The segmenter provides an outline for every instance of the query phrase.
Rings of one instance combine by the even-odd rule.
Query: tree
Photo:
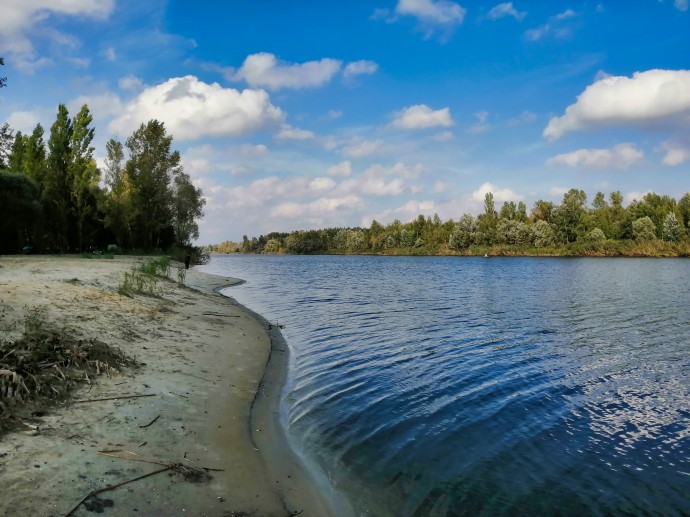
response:
[[[448,245],[452,249],[463,249],[469,247],[472,243],[474,233],[477,231],[477,226],[475,218],[470,214],[465,213],[459,220],[450,236]]]
[[[588,242],[601,242],[606,240],[606,236],[603,231],[599,228],[595,228],[586,234],[585,240]]]
[[[11,154],[12,145],[14,140],[13,132],[9,124],[10,123],[4,123],[0,128],[0,170],[8,168],[8,161]]]
[[[128,199],[129,189],[124,168],[124,153],[122,143],[112,137],[106,144],[105,175],[104,179],[108,190],[106,195],[105,224],[114,234],[119,247],[126,247],[129,243]]]
[[[67,108],[64,104],[60,104],[55,122],[51,127],[48,145],[49,152],[47,162],[47,168],[42,195],[42,200],[53,239],[53,243],[63,251],[67,251],[70,247],[70,232],[72,212],[71,193],[71,184],[68,171],[70,160],[70,144],[72,132],[72,126]]]
[[[485,194],[484,205],[484,213],[479,216],[478,221],[478,240],[481,240],[481,244],[494,245],[496,237],[497,215],[495,210],[494,197],[490,191]]]
[[[44,134],[44,130],[41,124],[37,124],[33,131],[31,136],[26,139],[24,145],[21,170],[41,186],[42,186],[47,167],[45,144],[43,138]]]
[[[84,234],[86,218],[96,210],[93,201],[94,197],[93,193],[99,184],[100,174],[93,158],[94,148],[90,146],[94,136],[94,129],[89,127],[93,119],[89,111],[88,106],[84,104],[77,115],[73,118],[69,144],[69,160],[67,168],[70,187],[71,208],[76,219],[78,248],[81,252],[84,248]]]
[[[556,235],[552,225],[544,220],[538,220],[530,227],[532,234],[532,242],[534,246],[538,248],[545,247],[549,247],[555,245]]]
[[[564,195],[563,201],[560,206],[554,209],[552,217],[555,229],[558,236],[562,241],[567,243],[576,241],[582,217],[586,212],[586,194],[583,190],[571,189]]]
[[[661,234],[663,240],[673,242],[677,242],[681,240],[685,232],[681,224],[678,220],[674,212],[669,212],[666,216],[663,223]]]
[[[41,214],[41,207],[39,201],[39,189],[37,184],[25,175],[0,171],[0,252],[15,252],[26,244],[31,244],[31,229],[40,218]]]
[[[552,215],[554,208],[554,203],[542,200],[535,201],[535,203],[533,208],[531,212],[531,218],[535,221],[542,221],[551,222]]]
[[[171,186],[175,176],[182,172],[180,153],[172,150],[172,136],[167,135],[164,123],[152,119],[146,124],[142,124],[126,141],[130,156],[125,166],[126,177],[131,189],[133,244],[144,249],[160,248],[164,244],[167,228],[172,228],[172,197]]]
[[[0,77],[0,88],[5,87],[6,87],[6,82],[7,78],[5,77]],[[0,65],[3,65],[4,67],[4,58],[2,57],[0,57]]]
[[[656,239],[655,226],[651,218],[647,216],[640,218],[633,221],[632,225],[633,235],[635,240],[642,241],[650,241]]]
[[[176,244],[181,247],[185,247],[191,245],[191,241],[199,238],[199,229],[196,220],[203,216],[203,207],[206,202],[203,196],[203,192],[192,184],[190,176],[181,171],[174,179],[173,196],[173,222],[175,233]]]
[[[26,137],[22,135],[21,131],[17,131],[8,156],[7,163],[8,169],[13,172],[23,172],[23,165],[25,149],[28,142]]]

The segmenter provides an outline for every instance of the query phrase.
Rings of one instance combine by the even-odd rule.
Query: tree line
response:
[[[332,228],[284,233],[274,233],[251,238],[244,236],[242,242],[225,242],[207,247],[208,251],[220,253],[280,253],[303,254],[336,253],[371,253],[427,255],[461,254],[610,255],[655,255],[690,256],[690,191],[677,200],[670,196],[650,193],[624,207],[622,194],[618,191],[610,193],[607,199],[604,193],[598,192],[589,206],[585,191],[570,188],[560,204],[542,200],[536,201],[529,213],[524,202],[506,201],[497,209],[493,194],[485,194],[483,212],[477,216],[465,212],[458,220],[442,221],[438,215],[427,217],[421,215],[406,224],[396,220],[385,226],[374,220],[369,228]]]
[[[37,124],[31,134],[14,133],[7,122],[0,129],[0,253],[14,253],[29,245],[38,251],[67,253],[106,248],[115,243],[121,250],[134,249],[144,251],[179,249],[190,249],[199,232],[197,222],[202,216],[205,202],[202,191],[194,186],[182,167],[180,153],[172,148],[172,136],[168,135],[163,123],[155,120],[140,125],[124,143],[112,137],[107,143],[105,166],[101,171],[94,160],[92,142],[94,137],[93,116],[86,104],[71,118],[66,106],[61,103],[47,137],[41,124]],[[5,86],[4,77],[0,86]]]

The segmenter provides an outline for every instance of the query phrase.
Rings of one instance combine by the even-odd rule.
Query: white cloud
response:
[[[407,15],[415,17],[422,22],[426,24],[441,25],[456,25],[462,23],[467,10],[454,2],[446,0],[399,0],[395,10],[398,15]]]
[[[468,132],[472,134],[478,134],[483,133],[487,131],[491,128],[491,125],[486,123],[489,113],[485,111],[475,113],[475,117],[477,120],[477,122],[468,128]]]
[[[225,72],[226,79],[233,81],[246,81],[251,87],[264,87],[274,90],[278,90],[284,88],[301,89],[321,86],[331,80],[340,69],[342,64],[340,60],[325,58],[318,61],[311,61],[303,63],[287,63],[278,61],[275,55],[266,52],[249,55],[245,60],[241,68],[237,69],[231,69]]]
[[[339,118],[343,115],[343,111],[334,110],[330,110],[326,113],[325,118],[329,120],[335,120]]]
[[[113,47],[109,47],[104,50],[102,56],[108,61],[112,61],[110,62],[116,61],[117,57],[115,49]]]
[[[624,199],[623,201],[626,206],[630,204],[631,202],[636,200],[640,201],[647,194],[652,193],[651,189],[644,192],[635,191],[629,192],[624,195]]]
[[[440,142],[446,142],[450,141],[454,139],[454,134],[450,131],[445,131],[438,133],[431,138],[434,140]]]
[[[495,6],[491,9],[487,15],[489,19],[495,20],[503,17],[510,16],[514,17],[516,20],[521,21],[528,14],[525,12],[518,12],[513,5],[512,2],[505,2]]]
[[[690,161],[690,146],[685,146],[675,142],[666,142],[661,145],[661,150],[666,153],[662,161],[664,165],[673,167],[681,164],[687,161]]]
[[[571,35],[571,31],[560,22],[578,16],[576,12],[570,9],[568,9],[560,13],[549,18],[545,24],[532,29],[527,30],[524,35],[526,40],[534,42],[551,35],[561,38],[568,37]]]
[[[424,201],[410,200],[403,205],[399,207],[382,211],[375,214],[366,216],[362,218],[361,226],[365,227],[369,227],[374,219],[383,224],[388,224],[395,219],[398,219],[405,223],[417,218],[420,214],[430,216],[439,211],[435,202],[428,200]]]
[[[508,120],[507,124],[509,127],[513,127],[534,122],[537,118],[536,114],[532,112],[526,110],[521,113],[520,117],[511,118],[513,119]]]
[[[681,119],[687,123],[690,119],[690,70],[650,70],[645,72],[635,72],[631,78],[620,76],[609,76],[597,81],[588,87],[579,95],[575,104],[570,105],[562,116],[551,118],[542,135],[551,140],[559,139],[566,132],[606,126],[634,124],[632,125],[669,124]]]
[[[351,163],[348,159],[344,161],[339,163],[328,168],[326,174],[333,177],[347,177],[351,175],[352,171]]]
[[[525,199],[522,196],[507,188],[500,189],[490,182],[485,182],[476,190],[471,193],[471,199],[477,202],[483,202],[486,194],[490,192],[493,194],[495,202],[512,201],[517,201]]]
[[[10,114],[7,120],[8,124],[17,131],[21,131],[24,133],[31,133],[36,125],[40,122],[38,115],[30,111],[18,111]]]
[[[361,60],[352,62],[345,66],[343,73],[345,79],[350,79],[355,77],[359,75],[370,75],[375,73],[378,69],[378,64],[372,61],[366,60]]]
[[[602,169],[618,169],[625,170],[640,162],[644,158],[644,153],[631,144],[624,143],[617,145],[610,149],[581,149],[568,153],[560,154],[547,160],[547,166],[564,165],[570,167],[580,167]]]
[[[36,35],[35,26],[48,19],[53,15],[83,16],[95,19],[104,19],[108,17],[114,8],[115,0],[3,0],[1,9],[0,22],[0,45],[5,53],[15,56],[15,64],[20,68],[26,71],[34,70],[42,60],[36,58],[30,36]],[[40,33],[56,43],[71,46],[77,44],[75,39],[49,27]]]
[[[248,158],[257,158],[265,156],[269,151],[267,146],[263,144],[259,144],[255,145],[251,144],[244,144],[238,147],[239,154],[243,157]]]
[[[284,125],[276,136],[277,139],[294,140],[305,140],[314,139],[315,135],[313,132],[288,125]]]
[[[135,76],[130,74],[130,75],[120,78],[118,82],[120,89],[131,91],[135,91],[139,90],[144,86],[142,80]]]
[[[433,110],[424,104],[410,106],[395,114],[395,118],[390,125],[396,128],[412,130],[417,129],[421,129],[439,126],[444,127],[452,126],[454,123],[451,116],[449,107],[437,110]]]
[[[124,108],[124,114],[110,123],[109,130],[123,134],[129,134],[141,124],[152,119],[156,119],[165,123],[169,132],[177,139],[192,140],[208,136],[236,136],[279,125],[284,118],[284,112],[271,104],[268,94],[262,90],[248,90],[241,91],[222,87],[216,83],[210,84],[205,83],[193,76],[185,76],[171,79],[156,86],[147,87]]]
[[[282,203],[271,209],[270,213],[272,217],[293,219],[300,218],[307,218],[311,220],[321,221],[323,217],[344,208],[350,209],[362,207],[362,201],[358,196],[351,195],[342,198],[324,197],[308,203]]]
[[[552,196],[558,197],[562,197],[565,194],[571,189],[568,188],[555,186],[550,189],[549,192]]]
[[[689,4],[688,0],[675,0],[674,2],[674,6],[679,10],[684,12],[688,10]]]
[[[100,120],[109,119],[122,113],[123,106],[119,97],[112,93],[107,92],[100,95],[94,95],[90,96],[86,95],[78,97],[68,103],[68,108],[71,113],[76,113],[86,103],[95,120]]]
[[[373,155],[379,153],[383,150],[383,141],[379,140],[373,141],[366,140],[359,138],[354,138],[349,144],[342,147],[341,152],[343,155],[354,158],[359,158]]]

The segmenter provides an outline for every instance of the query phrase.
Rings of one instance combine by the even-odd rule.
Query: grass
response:
[[[131,270],[123,273],[123,281],[118,287],[118,293],[125,296],[130,296],[133,294],[141,294],[149,296],[158,297],[161,295],[161,289],[158,284],[161,278],[168,278],[170,274],[170,259],[164,256],[152,259],[138,266],[134,266]]]

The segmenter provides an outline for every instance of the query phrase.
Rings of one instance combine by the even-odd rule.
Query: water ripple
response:
[[[214,257],[208,272],[245,278],[248,283],[227,293],[272,320],[284,323],[292,364],[285,399],[288,431],[299,448],[319,462],[336,488],[349,494],[358,515],[625,515],[689,515],[690,503],[690,296],[684,282],[690,272],[690,262],[679,260],[512,259],[341,257],[231,257]]]

